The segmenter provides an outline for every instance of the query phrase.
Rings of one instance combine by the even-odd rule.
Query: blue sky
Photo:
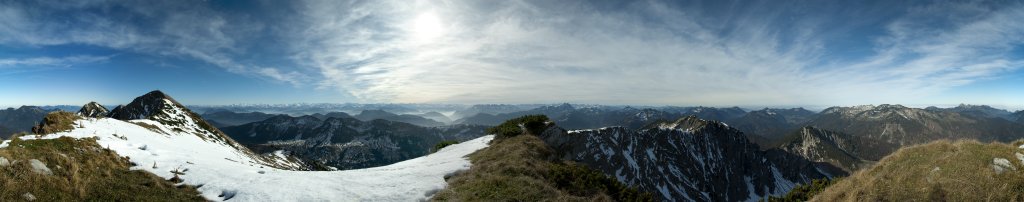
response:
[[[396,102],[403,103],[570,103],[727,106],[819,106],[893,103],[912,105],[986,104],[1014,108],[1024,108],[1024,68],[1024,6],[1018,1],[600,1],[220,1],[94,1],[52,2],[0,0],[0,106],[67,104],[79,104],[94,100],[106,104],[124,103],[150,90],[161,89],[187,104]]]

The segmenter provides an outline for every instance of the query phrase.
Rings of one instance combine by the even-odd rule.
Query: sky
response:
[[[28,1],[0,0],[0,106],[101,103],[119,105],[151,90],[160,89],[184,103],[198,105],[310,103],[574,103],[693,106],[817,106],[874,104],[943,105],[966,103],[1024,108],[1024,13],[1022,1],[629,1],[543,1],[379,0],[371,1],[315,0],[275,1],[266,0],[148,1]]]

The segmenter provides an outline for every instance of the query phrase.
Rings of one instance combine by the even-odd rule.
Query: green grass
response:
[[[13,137],[9,147],[0,149],[0,156],[12,161],[12,165],[0,167],[0,201],[23,201],[22,195],[29,192],[40,201],[205,201],[192,186],[178,186],[148,172],[129,170],[130,162],[110,150],[101,147],[92,139],[78,139],[62,137],[57,139],[41,140],[21,140]],[[33,172],[29,163],[29,159],[36,159],[45,163],[54,175],[46,175]]]
[[[620,183],[604,174],[571,162],[563,162],[554,157],[554,151],[531,131],[541,131],[549,125],[545,116],[512,119],[493,130],[505,138],[500,141],[492,141],[490,146],[468,156],[473,165],[469,170],[447,179],[448,187],[436,194],[432,200],[439,201],[653,201],[653,196],[649,193],[640,192]],[[503,133],[516,130],[522,133],[514,135]],[[523,125],[526,131],[518,130]]]
[[[858,172],[828,188],[813,199],[819,201],[1024,201],[1024,165],[1015,157],[1015,153],[1024,151],[1008,144],[1000,143],[983,144],[976,141],[952,141],[945,140],[902,149],[884,158],[872,167]],[[1006,158],[1018,169],[998,174],[992,169],[993,158]]]

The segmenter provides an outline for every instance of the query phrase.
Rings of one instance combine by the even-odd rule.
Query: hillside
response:
[[[827,188],[815,197],[812,201],[1020,201],[1024,200],[1024,150],[1016,146],[1021,142],[1012,145],[1000,143],[982,143],[975,141],[936,141],[936,142],[901,149],[883,159],[875,165],[852,175]]]

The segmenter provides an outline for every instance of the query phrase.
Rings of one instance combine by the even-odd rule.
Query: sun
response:
[[[443,35],[444,33],[443,25],[441,19],[437,15],[432,12],[427,12],[419,14],[414,20],[413,19],[411,33],[413,37],[418,40],[429,40],[434,39]]]

